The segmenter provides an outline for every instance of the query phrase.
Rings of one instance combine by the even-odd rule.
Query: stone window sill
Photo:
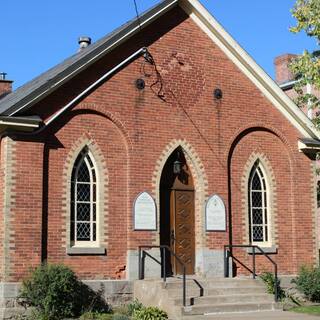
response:
[[[66,252],[69,255],[106,255],[106,248],[102,247],[67,247]]]
[[[278,248],[276,246],[273,246],[269,247],[261,247],[262,250],[267,254],[277,254],[277,252]],[[260,252],[259,249],[256,248],[255,250],[255,254],[257,255],[261,255],[264,254]],[[250,248],[247,248],[247,253],[249,254],[253,254],[253,250],[250,246]]]

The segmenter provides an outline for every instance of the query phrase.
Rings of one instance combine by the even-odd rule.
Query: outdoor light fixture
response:
[[[142,79],[140,78],[136,80],[135,84],[138,90],[143,90],[145,87],[145,81]]]
[[[173,172],[175,175],[179,175],[181,173],[182,169],[182,162],[178,159],[180,159],[180,152],[178,152],[176,161],[174,161],[173,166]]]
[[[216,88],[214,91],[214,98],[218,100],[222,99],[223,95],[222,90],[220,88]]]

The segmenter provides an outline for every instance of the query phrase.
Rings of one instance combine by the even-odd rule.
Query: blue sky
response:
[[[33,0],[24,1],[12,0],[1,2],[1,23],[0,70],[8,73],[8,79],[14,80],[14,88],[18,87],[74,53],[78,47],[77,38],[81,35],[88,35],[95,41],[125,22],[135,16],[133,0],[91,0],[57,0],[53,1]],[[273,60],[275,56],[285,53],[300,53],[306,48],[310,50],[316,49],[316,42],[302,34],[294,35],[289,32],[289,26],[295,24],[290,12],[295,0],[201,0],[206,7],[225,28],[260,65],[273,77]],[[143,11],[155,4],[159,0],[137,0],[139,10]]]

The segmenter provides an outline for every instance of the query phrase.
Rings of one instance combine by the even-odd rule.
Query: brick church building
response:
[[[91,45],[89,38],[81,38],[81,51],[9,94],[11,81],[0,79],[0,183],[1,187],[0,252],[1,300],[8,301],[16,296],[19,282],[29,274],[29,270],[44,262],[65,264],[71,267],[81,279],[108,284],[112,294],[130,293],[132,281],[138,277],[138,246],[168,245],[185,263],[188,273],[206,277],[223,276],[223,250],[225,245],[259,245],[277,264],[280,275],[295,275],[301,265],[316,265],[318,260],[315,152],[319,147],[319,133],[308,118],[281,89],[228,34],[197,0],[165,0],[140,16],[140,25],[137,18]],[[234,254],[245,264],[252,260],[249,249],[235,249]],[[270,270],[271,266],[263,256],[257,256],[257,271]],[[179,266],[169,260],[168,267],[171,274],[180,274]],[[147,273],[158,276],[158,267],[149,262]],[[236,262],[232,271],[236,275],[246,273]],[[158,249],[154,248],[149,251],[159,256]]]

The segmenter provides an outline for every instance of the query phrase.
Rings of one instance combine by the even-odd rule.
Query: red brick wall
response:
[[[0,191],[1,189],[0,196],[0,202],[1,208],[4,208],[4,181],[4,152],[3,148],[4,148],[3,140],[4,139],[0,138]],[[2,217],[0,220],[0,239],[1,243],[3,243],[4,235],[4,225],[3,212],[1,212]],[[3,261],[4,255],[3,257],[4,249],[3,245],[1,246],[0,247],[0,261]],[[1,282],[3,279],[3,263],[1,263],[0,266],[0,272]]]
[[[10,251],[9,262],[10,268],[9,279],[16,279],[26,275],[28,271],[41,263],[42,208],[42,204],[43,170],[43,143],[20,142],[15,145],[13,157],[17,164],[16,168],[13,169],[14,175],[12,193],[13,191],[13,198],[10,219],[10,229],[5,231],[10,232]]]
[[[240,220],[242,216],[240,180],[247,160],[254,150],[261,150],[270,160],[277,180],[278,210],[279,253],[276,257],[281,273],[294,273],[300,264],[314,262],[315,244],[313,230],[311,205],[312,201],[310,159],[297,151],[297,138],[302,136],[205,34],[179,10],[174,10],[145,30],[143,34],[131,40],[115,53],[102,60],[36,106],[29,114],[34,114],[35,110],[45,118],[56,111],[90,83],[122,59],[144,45],[148,45],[164,81],[164,102],[149,88],[156,80],[154,69],[140,58],[131,63],[90,94],[79,104],[65,114],[42,137],[49,151],[47,159],[48,173],[43,173],[48,182],[48,203],[44,205],[48,215],[48,237],[47,254],[49,262],[62,262],[72,266],[82,278],[114,278],[119,268],[126,265],[126,250],[136,249],[139,244],[150,244],[155,242],[159,232],[144,232],[132,231],[132,204],[138,193],[145,190],[152,192],[153,188],[152,180],[157,161],[167,145],[174,139],[184,139],[191,144],[202,162],[208,179],[208,194],[216,193],[222,196],[227,206],[232,201],[233,232],[234,242],[242,242],[243,231]],[[107,242],[107,256],[66,256],[64,207],[63,201],[67,198],[63,191],[63,170],[72,147],[83,135],[98,145],[104,156],[108,173],[108,223],[105,227]],[[37,143],[17,142],[17,168],[15,226],[17,244],[13,253],[12,280],[19,280],[27,271],[30,265],[39,262],[39,233],[42,211],[42,150]],[[228,244],[228,233],[206,233],[206,244],[208,248],[221,249],[224,244]],[[135,80],[142,77],[146,80],[146,90],[138,91],[134,85]],[[228,158],[231,165],[231,199],[228,198]],[[219,87],[223,92],[223,99],[218,101],[213,98],[213,90]],[[30,213],[32,217],[32,238],[30,234]],[[249,134],[243,133],[249,128],[254,128]],[[33,196],[32,204],[26,200]],[[159,85],[153,87],[156,93]]]

